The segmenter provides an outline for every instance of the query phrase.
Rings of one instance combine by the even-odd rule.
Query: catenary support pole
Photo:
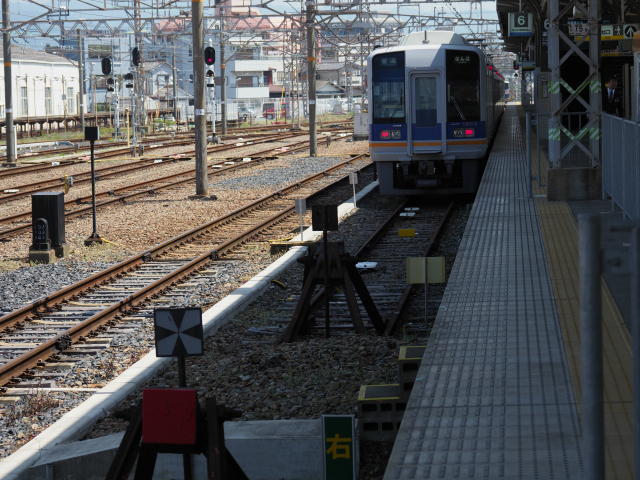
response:
[[[581,348],[582,412],[582,432],[584,467],[584,480],[601,480],[605,478],[603,386],[603,359],[602,328],[600,219],[598,215],[582,214],[579,217],[580,288]]]
[[[220,8],[220,14],[220,56],[221,94],[220,98],[221,104],[221,135],[227,135],[227,107],[226,102],[227,98],[226,83],[226,54],[226,46],[224,28],[224,8]]]
[[[203,4],[202,0],[192,0],[192,17],[193,53],[194,93],[194,112],[196,179],[196,195],[201,196],[208,195],[207,154],[207,140],[205,106],[204,61]]]
[[[308,66],[307,70],[308,76],[308,91],[309,125],[310,147],[310,156],[313,157],[317,156],[317,134],[316,111],[316,30],[314,25],[315,19],[315,8],[313,4],[313,0],[307,1],[307,15],[306,19],[307,27],[307,40]]]
[[[174,119],[177,127],[178,113],[178,85],[177,76],[176,59],[176,55],[175,40],[173,46],[173,57],[172,61],[173,79],[173,113]]]
[[[325,319],[325,337],[330,338],[330,324],[329,301],[330,301],[329,274],[328,247],[328,208],[325,204],[323,207],[323,252],[324,258],[323,262],[324,274],[324,297]]]
[[[526,175],[527,187],[527,198],[532,198],[532,161],[531,138],[531,122],[532,116],[531,112],[526,112],[526,149],[527,171]]]
[[[82,42],[81,29],[77,29],[78,55],[79,86],[79,103],[80,122],[83,133],[85,128],[84,103],[84,79],[83,56],[83,46]],[[97,107],[96,110],[97,113]]]
[[[6,120],[5,124],[6,140],[6,166],[16,166],[16,159],[14,155],[15,147],[15,139],[13,135],[12,89],[12,72],[11,61],[10,24],[10,4],[9,0],[2,0],[3,41],[4,76],[5,94],[5,106]]]

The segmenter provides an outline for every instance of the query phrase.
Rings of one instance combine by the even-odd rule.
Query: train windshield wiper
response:
[[[466,119],[456,101],[453,95],[451,95],[450,98],[457,110],[462,120],[463,121],[467,120]]]
[[[404,100],[403,96],[404,92],[402,89],[401,92],[400,98],[398,103],[395,107],[390,117],[390,119],[393,119],[399,107],[403,105],[404,101]]]

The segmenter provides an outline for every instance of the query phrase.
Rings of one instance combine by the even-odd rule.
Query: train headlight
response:
[[[380,138],[385,140],[392,139],[399,139],[401,138],[401,134],[400,130],[385,130],[380,132]]]
[[[463,137],[465,136],[465,132],[464,129],[454,129],[453,132],[453,136],[456,137]]]

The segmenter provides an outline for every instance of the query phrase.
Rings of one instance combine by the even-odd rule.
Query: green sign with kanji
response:
[[[323,429],[323,435],[325,455],[324,456],[324,480],[356,480],[355,463],[355,415],[322,415]]]

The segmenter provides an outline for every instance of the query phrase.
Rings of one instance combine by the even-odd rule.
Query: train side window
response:
[[[394,52],[374,56],[372,63],[372,80],[373,124],[405,123],[405,85],[404,81],[405,73],[405,61],[404,52]]]
[[[417,77],[414,84],[415,100],[415,122],[417,127],[433,127],[437,125],[437,102],[436,77]]]
[[[447,122],[472,121],[480,121],[480,91],[479,87],[480,75],[479,57],[477,53],[472,51],[452,50],[447,50],[446,54],[447,96]]]

